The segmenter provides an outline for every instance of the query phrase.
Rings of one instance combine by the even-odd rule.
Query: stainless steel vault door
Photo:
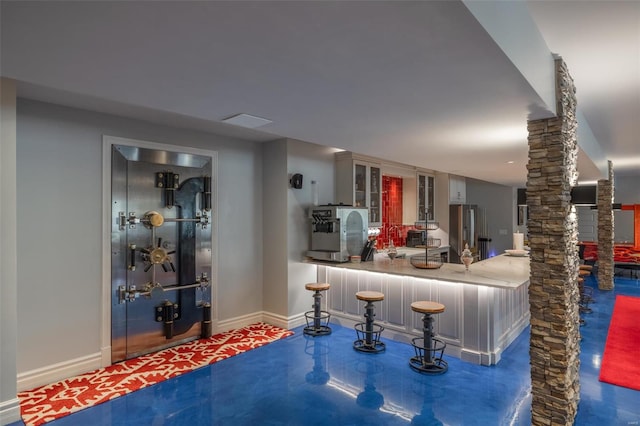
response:
[[[212,259],[211,242],[211,184],[212,162],[210,157],[191,154],[116,145],[112,147],[112,165],[111,176],[112,198],[111,286],[112,296],[112,363],[155,351],[187,341],[211,335],[211,294],[210,283]]]

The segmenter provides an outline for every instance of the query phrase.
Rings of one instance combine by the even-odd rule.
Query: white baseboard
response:
[[[103,368],[108,366],[112,364],[111,359],[111,346],[106,346],[101,349],[101,367]]]
[[[291,317],[289,317],[289,327],[287,328],[292,329],[301,326],[305,326],[307,325],[305,316],[304,312],[299,314]]]
[[[227,331],[244,327],[257,322],[263,322],[285,329],[292,329],[302,325],[306,324],[304,314],[302,313],[289,317],[269,312],[261,311],[245,315],[218,321],[214,333],[226,332]]]
[[[297,315],[286,317],[279,315],[267,312],[263,312],[263,321],[270,324],[286,329],[292,329],[302,325],[306,325],[304,313],[301,313]]]
[[[241,316],[228,319],[224,320],[219,320],[217,324],[217,328],[214,329],[213,334],[225,332],[232,330],[241,328],[257,322],[263,322],[263,317],[262,312],[256,312],[254,313],[248,314]]]
[[[16,398],[10,400],[4,401],[0,401],[0,425],[7,425],[17,421],[21,419],[20,413],[20,409],[19,400]]]
[[[262,311],[261,313],[263,322],[285,329],[289,329],[289,319],[281,315],[276,314],[268,312]]]
[[[52,383],[97,369],[102,367],[102,358],[101,353],[97,353],[73,359],[59,363],[17,374],[17,388],[18,392],[32,389],[36,387]]]

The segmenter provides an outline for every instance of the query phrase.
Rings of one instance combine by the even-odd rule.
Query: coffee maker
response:
[[[347,262],[351,256],[360,255],[368,237],[368,208],[329,204],[322,206],[315,206],[310,210],[311,228],[311,249],[307,252],[307,256],[319,260],[338,262]]]

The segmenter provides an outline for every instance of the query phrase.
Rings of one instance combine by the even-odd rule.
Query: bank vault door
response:
[[[114,145],[112,153],[112,363],[199,338],[211,336],[211,294],[210,283],[212,258],[211,245],[211,157]]]

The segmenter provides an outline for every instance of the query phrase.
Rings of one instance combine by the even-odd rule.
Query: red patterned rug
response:
[[[239,329],[215,335],[210,338],[198,340],[125,361],[100,369],[55,383],[39,387],[32,390],[19,393],[22,420],[28,426],[36,426],[127,394],[202,367],[291,335],[294,332],[263,323],[258,323]]]

